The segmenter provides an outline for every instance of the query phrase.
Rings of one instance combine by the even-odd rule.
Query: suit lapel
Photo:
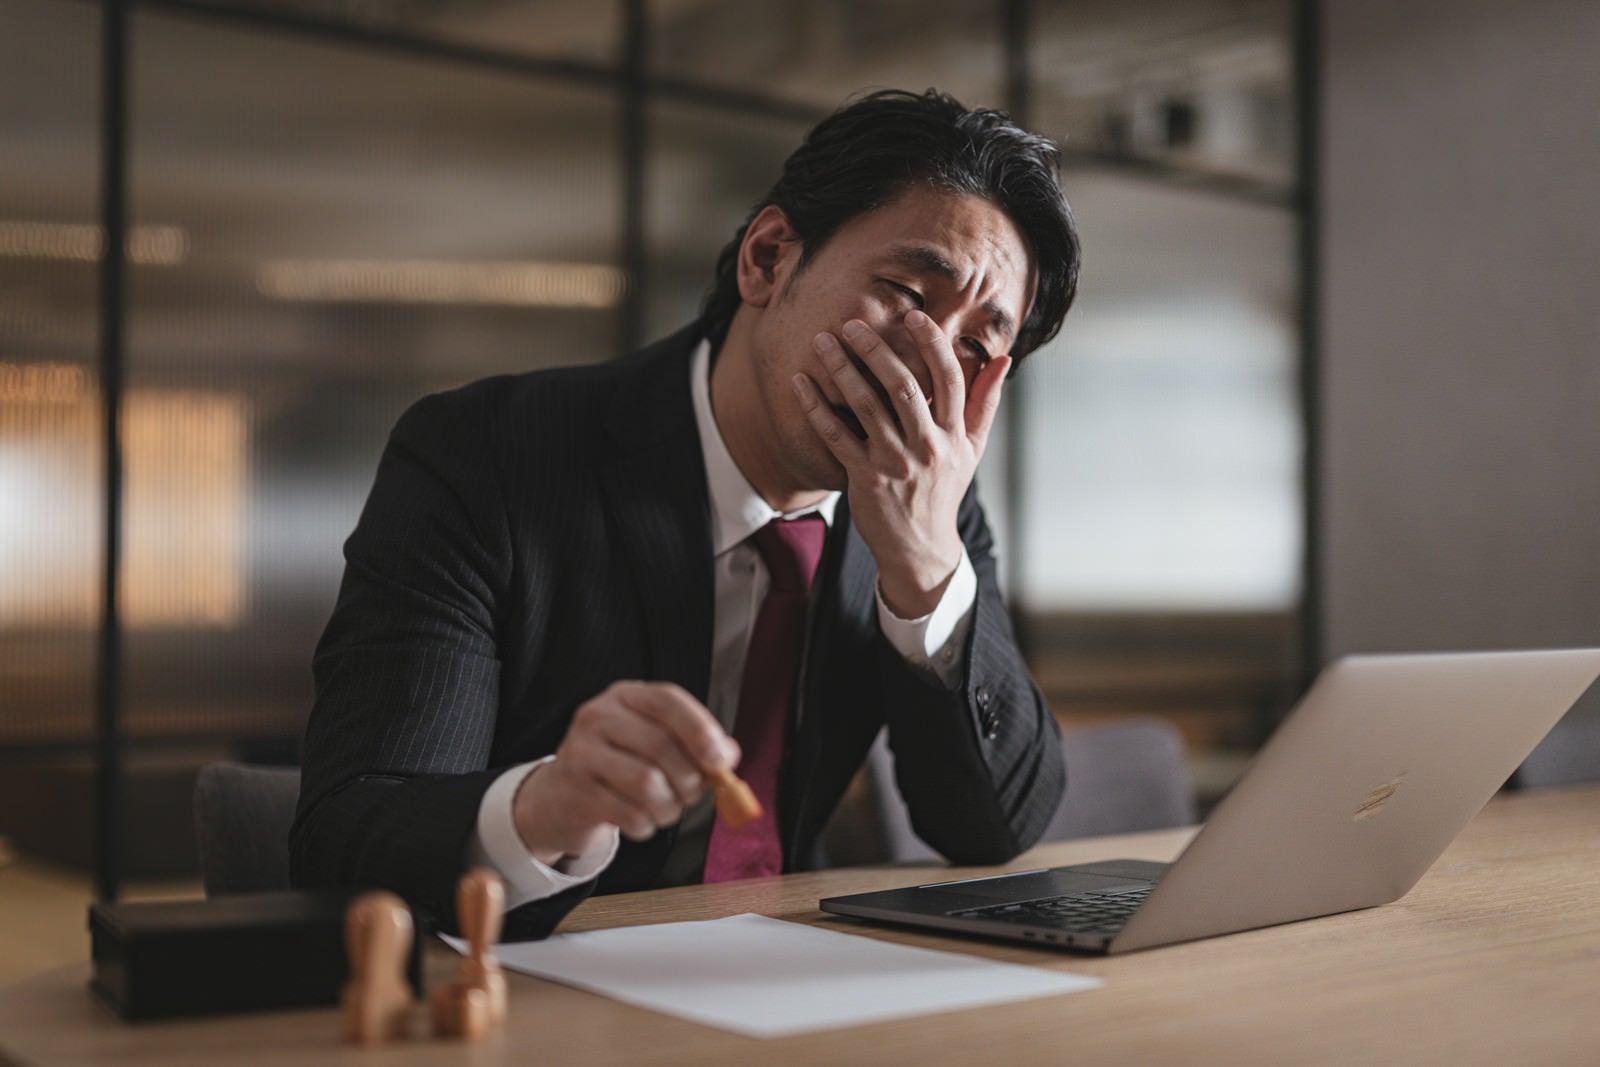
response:
[[[686,330],[643,352],[640,370],[623,378],[607,424],[615,451],[601,473],[615,541],[632,569],[648,646],[651,680],[675,681],[704,702],[708,693],[713,602],[712,544],[705,471],[689,391],[689,358],[697,338]]]

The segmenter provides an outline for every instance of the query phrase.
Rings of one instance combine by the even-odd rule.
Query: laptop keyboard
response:
[[[1153,889],[1153,884],[1115,893],[1076,894],[970,909],[952,913],[954,917],[990,919],[1027,925],[1042,926],[1078,933],[1107,934],[1117,933]]]

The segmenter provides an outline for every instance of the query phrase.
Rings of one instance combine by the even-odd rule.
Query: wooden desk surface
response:
[[[87,963],[51,971],[0,990],[0,1057],[24,1063],[489,1064],[521,1062],[664,1064],[960,1063],[1191,1064],[1579,1064],[1600,1062],[1600,786],[1503,795],[1491,803],[1406,898],[1382,908],[1104,959],[868,926],[817,911],[818,897],[932,880],[924,867],[864,868],[598,898],[577,909],[563,930],[719,917],[748,911],[867,936],[1102,977],[1103,990],[768,1041],[729,1034],[526,976],[510,975],[512,1019],[485,1044],[469,1047],[426,1038],[368,1053],[339,1045],[337,1012],[324,1010],[123,1026],[87,990]],[[1168,831],[1044,846],[1023,857],[1016,868],[1117,857],[1170,859],[1190,832]],[[443,948],[429,959],[435,979],[453,972],[454,960]]]

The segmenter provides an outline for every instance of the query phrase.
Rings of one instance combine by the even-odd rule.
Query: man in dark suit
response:
[[[1001,863],[1037,841],[1065,785],[1055,724],[1020,658],[996,581],[992,540],[971,485],[1012,363],[1055,334],[1075,292],[1079,248],[1050,143],[991,111],[967,109],[940,93],[868,95],[817,126],[719,260],[716,287],[694,326],[612,364],[493,379],[420,401],[396,425],[347,555],[345,582],[316,658],[317,701],[305,737],[303,789],[291,842],[296,884],[389,886],[451,925],[454,881],[467,865],[492,865],[508,882],[507,937],[543,937],[587,894],[801,869],[817,862],[817,839],[876,735],[887,725],[897,781],[919,835],[955,863]],[[765,818],[737,834],[711,814],[705,776],[735,766],[764,800]]]

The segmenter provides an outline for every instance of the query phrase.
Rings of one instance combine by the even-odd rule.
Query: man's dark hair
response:
[[[709,332],[724,329],[741,303],[736,272],[739,249],[750,222],[769,204],[781,208],[802,243],[801,269],[851,219],[890,204],[919,182],[936,190],[983,197],[1001,208],[1030,243],[1038,275],[1035,299],[1010,351],[1018,360],[1055,336],[1075,296],[1080,262],[1079,242],[1071,211],[1059,185],[1059,152],[1048,138],[1022,130],[1001,110],[967,108],[950,96],[931,89],[921,94],[892,90],[874,92],[844,106],[815,127],[785,163],[783,173],[718,257],[714,287],[702,307],[701,322]]]

